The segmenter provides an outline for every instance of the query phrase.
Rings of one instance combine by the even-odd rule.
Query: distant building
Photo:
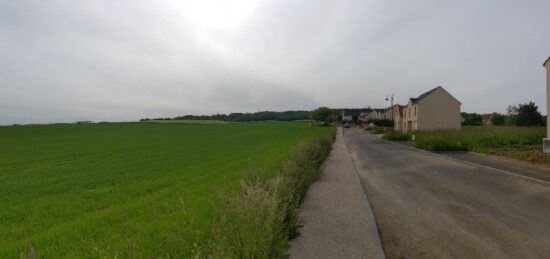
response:
[[[354,118],[350,115],[344,115],[346,116],[342,116],[342,121],[351,122],[353,119]]]
[[[358,120],[362,122],[366,122],[368,119],[368,117],[369,113],[365,112],[361,112],[358,117]]]
[[[385,109],[374,109],[367,115],[368,120],[374,120],[383,119],[384,117],[384,115]]]
[[[490,126],[493,125],[492,122],[493,113],[489,114],[481,114],[482,120],[482,125],[486,126]]]
[[[440,86],[422,94],[416,98],[410,98],[408,104],[403,110],[402,126],[401,127],[403,131],[427,130],[444,129],[459,129],[461,126],[460,102],[450,94],[442,87]]]
[[[398,105],[398,104],[394,106],[393,111],[394,129],[394,130],[399,131],[403,131],[403,111],[405,107],[406,106]]]

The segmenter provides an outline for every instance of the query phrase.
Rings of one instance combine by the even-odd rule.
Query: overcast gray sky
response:
[[[392,0],[326,0],[208,0],[186,1],[182,0],[52,1],[0,0],[0,124],[21,123],[69,122],[79,120],[134,120],[145,117],[170,117],[187,114],[203,114],[273,110],[311,109],[319,106],[340,107],[384,107],[386,94],[394,93],[398,103],[406,103],[408,99],[439,85],[443,86],[462,102],[462,111],[484,113],[493,111],[504,112],[508,104],[535,101],[545,114],[545,73],[541,63],[550,55],[550,0],[513,1],[479,0],[446,1],[436,0],[400,1]]]

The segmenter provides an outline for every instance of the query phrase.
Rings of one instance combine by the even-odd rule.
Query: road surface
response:
[[[389,143],[357,128],[344,129],[345,140],[357,167],[360,178],[366,190],[375,215],[381,239],[387,258],[548,258],[550,254],[550,183],[543,180],[544,176],[533,178],[511,174],[501,170],[458,161],[454,158],[448,158]],[[517,165],[515,169],[520,170],[522,165]]]

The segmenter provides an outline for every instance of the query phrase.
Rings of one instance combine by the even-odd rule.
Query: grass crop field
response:
[[[275,174],[280,162],[288,157],[293,146],[307,139],[328,135],[331,128],[309,127],[307,123],[291,122],[265,122],[199,125],[148,123],[120,123],[69,125],[44,125],[0,127],[0,258],[16,258],[25,253],[35,253],[38,258],[127,257],[183,258],[192,255],[195,243],[201,244],[208,240],[213,218],[219,215],[219,192],[239,190],[239,182],[251,166],[269,174]]]
[[[415,133],[416,137],[415,147],[435,151],[445,151],[454,150],[473,151],[483,153],[487,153],[496,148],[517,148],[529,145],[542,145],[542,140],[546,134],[546,128],[542,127],[519,127],[497,126],[493,127],[475,126],[466,126],[459,130],[450,130],[420,131]]]
[[[218,120],[149,120],[147,121],[143,121],[146,123],[165,123],[190,124],[197,124],[201,125],[214,124],[218,124],[235,123],[233,122],[224,121]]]

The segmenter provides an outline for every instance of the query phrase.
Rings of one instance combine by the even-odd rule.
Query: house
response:
[[[493,113],[489,114],[481,114],[482,121],[482,125],[487,126],[491,126],[493,125],[492,122]]]
[[[362,112],[361,112],[358,117],[358,120],[362,122],[366,122],[368,119],[368,117],[370,113]]]
[[[394,129],[394,130],[399,131],[403,131],[403,111],[405,107],[406,106],[399,105],[395,105],[393,111]]]
[[[384,117],[384,109],[374,109],[367,115],[368,120],[374,120],[383,119]]]
[[[354,118],[350,115],[346,115],[342,116],[342,121],[347,122],[351,122],[353,119]]]
[[[384,110],[382,114],[382,118],[381,119],[389,120],[393,120],[393,115],[394,115],[393,113],[394,107],[390,107],[385,109]]]
[[[460,102],[450,94],[442,87],[440,86],[422,94],[416,98],[410,98],[408,103],[403,110],[402,126],[401,127],[403,131],[427,130],[444,129],[459,129],[461,126]]]
[[[543,64],[543,65],[546,69],[547,87],[546,91],[547,93],[547,115],[550,115],[550,56]],[[543,139],[543,149],[544,153],[550,153],[550,126],[548,127],[547,128],[547,134],[546,138]],[[550,125],[550,116],[547,116],[547,125]]]

